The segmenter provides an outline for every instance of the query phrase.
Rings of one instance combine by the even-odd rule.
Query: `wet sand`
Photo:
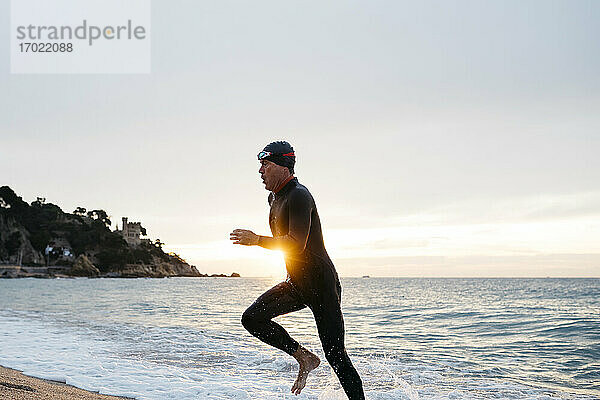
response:
[[[16,370],[0,366],[0,399],[7,400],[76,400],[121,400],[130,398],[105,395],[87,391],[64,383],[42,379],[27,376]]]

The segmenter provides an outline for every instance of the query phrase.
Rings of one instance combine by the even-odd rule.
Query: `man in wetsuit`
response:
[[[298,376],[290,391],[298,395],[305,386],[308,374],[320,364],[319,358],[290,337],[283,327],[273,321],[274,317],[309,307],[314,315],[325,356],[335,372],[349,400],[364,400],[361,380],[346,352],[344,342],[344,325],[341,307],[341,287],[336,270],[325,249],[319,217],[314,200],[307,188],[294,177],[295,154],[291,145],[283,140],[269,144],[257,155],[261,165],[259,171],[266,189],[271,192],[268,198],[270,207],[269,223],[273,237],[257,235],[251,231],[237,228],[229,235],[234,244],[247,245],[256,245],[269,249],[283,249],[288,276],[286,280],[265,292],[242,315],[242,324],[251,334],[268,344],[282,350],[295,358],[299,364]]]

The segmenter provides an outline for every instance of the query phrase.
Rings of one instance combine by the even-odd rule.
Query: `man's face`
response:
[[[266,190],[270,191],[274,191],[289,175],[289,171],[287,167],[284,167],[267,160],[261,160],[260,162],[261,166],[258,172],[260,173],[262,180]]]

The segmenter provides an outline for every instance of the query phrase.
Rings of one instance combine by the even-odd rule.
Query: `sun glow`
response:
[[[459,257],[480,256],[485,257],[540,256],[552,254],[600,253],[600,216],[561,220],[529,222],[433,225],[425,223],[390,227],[351,229],[332,229],[324,232],[327,249],[333,260],[366,259],[374,260],[408,257]],[[284,278],[286,274],[283,252],[267,250],[256,246],[245,246],[233,245],[226,240],[194,244],[186,244],[165,246],[165,250],[175,252],[205,273],[225,273],[238,272],[245,276],[262,276]]]
[[[416,271],[428,263],[446,263],[442,266],[435,265],[430,273],[444,276],[463,267],[462,273],[477,276],[477,270],[463,270],[468,263],[475,265],[506,263],[497,271],[507,271],[516,276],[520,271],[516,266],[543,262],[547,270],[528,270],[538,275],[546,273],[552,265],[561,268],[574,276],[589,274],[594,267],[594,255],[600,254],[600,214],[578,210],[593,210],[600,199],[600,192],[590,192],[575,196],[552,196],[517,199],[491,204],[474,202],[456,204],[418,214],[372,219],[367,227],[360,219],[352,220],[351,216],[345,217],[339,229],[324,229],[324,238],[327,250],[341,275],[360,276],[368,272],[389,275],[406,273],[408,266],[413,265]],[[278,279],[286,276],[283,253],[258,247],[233,245],[228,239],[201,243],[165,246],[165,250],[175,252],[205,273],[240,273],[244,276],[270,276]],[[351,210],[343,210],[355,216],[360,214]]]
[[[242,276],[255,276],[286,277],[285,264],[282,251],[276,251],[268,250],[255,246],[246,246],[234,245],[228,240],[224,241],[216,241],[197,244],[177,244],[164,247],[165,251],[170,252],[172,251],[178,254],[190,263],[196,265],[201,272],[209,273],[224,272],[222,265],[227,265],[227,269],[232,268],[232,265],[237,265],[233,269],[235,272],[246,271]]]
[[[328,250],[333,258],[437,256],[466,256],[475,254],[490,256],[533,255],[549,253],[573,253],[600,252],[600,217],[588,218],[524,223],[508,223],[396,227],[364,229],[348,229],[332,230],[325,232]]]

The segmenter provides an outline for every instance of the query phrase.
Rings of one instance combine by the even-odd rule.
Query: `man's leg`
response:
[[[316,321],[319,335],[324,351],[326,358],[336,374],[349,400],[364,400],[365,396],[363,391],[361,378],[353,366],[345,348],[344,339],[344,323],[338,294],[333,290],[328,290],[327,293],[323,293],[317,304],[311,307]]]
[[[299,345],[287,332],[283,327],[272,320],[274,317],[302,309],[306,307],[289,282],[282,282],[270,289],[259,297],[242,315],[242,325],[253,335],[262,341],[287,353],[292,356],[298,349]]]
[[[319,358],[292,339],[284,328],[272,321],[274,317],[302,309],[306,306],[291,284],[287,282],[282,282],[269,290],[259,297],[244,313],[242,317],[242,324],[250,333],[266,343],[282,350],[294,357],[299,362],[299,370],[297,379],[290,390],[298,395],[305,386],[308,374],[320,364]]]

